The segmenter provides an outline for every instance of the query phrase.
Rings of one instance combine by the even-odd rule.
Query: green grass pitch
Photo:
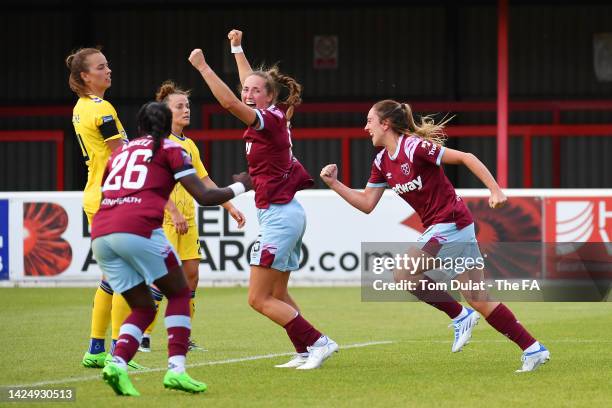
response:
[[[152,353],[137,353],[136,361],[156,370],[132,375],[133,382],[142,395],[129,401],[129,406],[157,407],[180,406],[233,407],[437,407],[589,407],[612,406],[612,315],[609,303],[509,303],[519,320],[551,350],[551,361],[532,373],[516,374],[521,353],[517,347],[494,330],[481,318],[470,343],[461,353],[451,354],[452,329],[447,328],[448,319],[440,312],[422,303],[362,303],[359,288],[296,288],[291,291],[307,319],[343,346],[357,345],[342,349],[318,370],[307,371],[275,369],[273,365],[287,361],[287,356],[265,357],[272,354],[291,353],[292,347],[283,330],[248,308],[245,288],[199,288],[192,338],[208,348],[208,352],[193,352],[188,355],[189,373],[210,386],[205,394],[191,395],[165,390],[161,384],[166,362],[165,330],[160,322],[153,335]],[[36,385],[47,388],[75,387],[77,398],[75,405],[49,403],[44,406],[124,407],[128,401],[115,395],[100,379],[100,370],[82,368],[80,360],[87,346],[93,288],[50,288],[46,289],[0,288],[0,347],[2,351],[0,385]],[[14,406],[40,406],[20,402]]]

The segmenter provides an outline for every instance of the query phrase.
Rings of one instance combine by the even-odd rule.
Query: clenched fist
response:
[[[206,67],[206,63],[203,52],[201,49],[194,49],[191,53],[188,59],[191,64],[197,69],[200,70]]]
[[[321,171],[320,176],[325,183],[329,186],[334,183],[337,179],[338,169],[336,164],[327,164]]]
[[[489,204],[490,208],[499,208],[503,206],[504,206],[507,201],[507,198],[504,193],[500,190],[492,193],[491,194],[489,198]]]
[[[228,34],[228,38],[230,41],[231,46],[239,46],[241,45],[242,35],[243,35],[242,31],[236,29],[232,29]]]

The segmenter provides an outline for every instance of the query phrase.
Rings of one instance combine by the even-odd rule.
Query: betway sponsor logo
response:
[[[406,183],[400,184],[396,184],[392,189],[395,193],[399,195],[415,190],[421,190],[423,186],[423,184],[420,176],[416,176],[418,177]]]

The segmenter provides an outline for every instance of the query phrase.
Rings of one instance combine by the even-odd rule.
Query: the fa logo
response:
[[[401,170],[404,175],[408,176],[410,172],[410,168],[408,163],[405,163],[401,165]]]

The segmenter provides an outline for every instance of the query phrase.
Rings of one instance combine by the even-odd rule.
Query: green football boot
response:
[[[183,391],[191,393],[198,393],[207,391],[207,386],[205,383],[197,381],[193,379],[185,372],[178,374],[172,371],[173,370],[168,370],[164,378],[163,383],[165,388]]]
[[[109,354],[105,352],[102,352],[94,354],[87,352],[83,355],[82,364],[83,366],[89,368],[103,368],[105,365],[105,360]]]
[[[102,376],[104,380],[114,391],[117,395],[124,396],[140,396],[140,393],[135,388],[131,382],[128,375],[127,370],[120,368],[115,363],[111,362],[106,365],[102,371]]]

